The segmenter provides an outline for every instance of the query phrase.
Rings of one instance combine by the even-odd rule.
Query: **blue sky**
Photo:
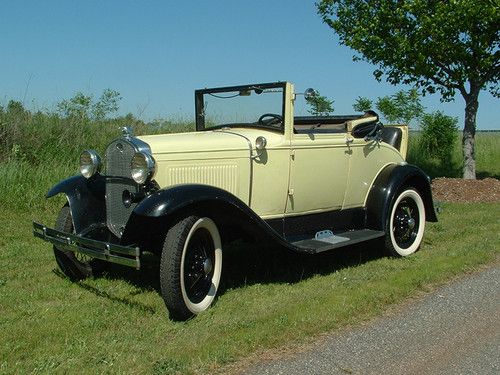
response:
[[[196,88],[284,80],[294,82],[298,91],[312,86],[335,101],[335,114],[353,113],[352,104],[359,95],[373,98],[394,93],[401,88],[378,82],[372,76],[373,66],[366,63],[352,61],[353,52],[349,48],[339,45],[334,34],[316,15],[314,0],[192,1],[89,1],[49,0],[43,1],[1,0],[0,5],[0,30],[2,50],[0,61],[0,103],[4,104],[10,99],[20,100],[32,108],[54,108],[55,103],[80,91],[97,96],[106,88],[117,90],[122,96],[120,114],[129,112],[146,119],[161,117],[194,117],[193,92]],[[488,92],[482,92],[478,120],[478,129],[500,129],[500,104]],[[441,103],[438,95],[424,97],[423,102],[428,111],[440,110],[459,119],[459,127],[463,124],[463,99],[458,94],[454,103]]]

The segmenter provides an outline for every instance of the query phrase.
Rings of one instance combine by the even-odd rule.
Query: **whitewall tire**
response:
[[[167,234],[162,251],[160,267],[160,279],[162,295],[171,317],[177,320],[185,320],[208,309],[214,301],[219,286],[222,269],[222,250],[220,234],[214,221],[208,217],[188,216],[181,220],[171,227]]]
[[[423,237],[425,226],[425,210],[424,203],[418,191],[412,188],[408,188],[401,191],[397,196],[391,208],[386,230],[385,245],[386,249],[393,255],[398,256],[407,256],[417,251],[421,244]]]

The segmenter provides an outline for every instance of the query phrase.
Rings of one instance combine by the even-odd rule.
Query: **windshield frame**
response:
[[[210,88],[195,90],[195,113],[196,131],[214,130],[226,127],[230,128],[235,127],[256,128],[277,131],[284,134],[285,130],[285,110],[286,90],[287,82],[281,82],[264,83],[243,85],[222,87],[214,88]],[[260,125],[261,124],[245,123],[222,124],[205,128],[204,103],[203,96],[206,94],[216,94],[220,93],[251,90],[256,88],[267,89],[277,88],[282,89],[282,106],[280,115],[281,115],[283,119],[281,127]]]

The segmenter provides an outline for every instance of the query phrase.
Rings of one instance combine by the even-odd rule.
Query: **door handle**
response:
[[[354,139],[355,138],[350,137],[346,137],[345,141],[348,145],[349,144],[353,143]]]

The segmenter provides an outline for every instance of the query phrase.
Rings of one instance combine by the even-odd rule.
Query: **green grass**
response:
[[[298,256],[260,245],[236,244],[225,251],[224,289],[215,306],[191,321],[178,323],[169,320],[159,292],[157,269],[153,258],[141,272],[115,267],[102,277],[73,284],[58,274],[49,245],[32,237],[30,223],[32,218],[48,223],[53,221],[55,213],[53,208],[33,212],[5,207],[0,213],[0,262],[2,269],[0,280],[0,373],[39,373],[58,372],[105,373],[128,372],[147,373],[206,372],[262,350],[303,342],[312,336],[351,324],[355,324],[379,314],[392,305],[465,272],[470,272],[498,258],[500,204],[445,204],[439,223],[429,224],[421,251],[409,258],[399,259],[382,257],[378,244],[374,242],[314,257]]]

